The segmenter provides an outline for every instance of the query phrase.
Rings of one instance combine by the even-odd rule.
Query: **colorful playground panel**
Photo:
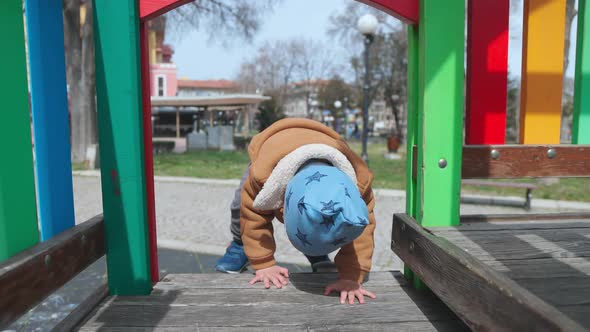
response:
[[[362,0],[401,19],[408,24],[408,107],[407,214],[416,220],[415,231],[419,233],[424,227],[455,226],[459,224],[459,197],[462,174],[467,169],[482,177],[546,176],[551,172],[560,176],[590,176],[589,148],[585,146],[555,146],[560,140],[565,0],[525,0],[521,113],[521,143],[538,145],[526,147],[510,146],[503,148],[506,118],[507,0],[470,0],[466,16],[464,0],[402,0],[398,1]],[[30,268],[49,269],[59,265],[47,253],[72,244],[74,240],[84,244],[88,236],[102,236],[102,220],[95,220],[87,229],[74,227],[68,142],[65,135],[68,130],[64,100],[65,80],[62,48],[47,45],[63,43],[60,1],[27,0],[34,138],[47,140],[36,145],[37,195],[36,201],[29,122],[22,9],[21,0],[0,1],[0,28],[8,46],[5,52],[9,79],[0,84],[0,95],[11,110],[0,124],[4,150],[12,159],[0,168],[0,262],[0,286],[4,282],[6,266],[21,266],[25,255],[38,255],[27,263]],[[95,0],[94,16],[97,69],[97,96],[106,248],[110,294],[145,295],[152,291],[152,282],[158,281],[157,267],[150,121],[146,120],[150,112],[147,77],[147,49],[145,41],[145,21],[189,1],[183,0]],[[590,141],[590,35],[586,1],[580,0],[578,10],[573,143],[587,145]],[[562,327],[578,327],[579,317],[539,321]],[[419,287],[424,279],[429,287],[435,286],[422,269],[417,269],[413,283]],[[413,253],[435,249],[407,242],[408,252]],[[82,249],[79,259],[85,263],[102,250],[94,248],[91,255]],[[468,60],[466,90],[464,84],[464,55]],[[51,57],[43,58],[39,50],[51,48]],[[453,308],[460,296],[444,299]],[[468,22],[468,43],[465,49],[465,18]],[[42,80],[48,78],[62,84],[44,85]],[[465,164],[464,150],[471,163],[480,165],[476,168]],[[502,289],[488,289],[502,300]],[[538,306],[553,312],[548,300]],[[496,20],[488,19],[484,13],[495,13]],[[527,311],[527,303],[522,304],[515,309]],[[545,160],[550,167],[543,168],[539,160]],[[0,302],[11,300],[8,292]],[[466,100],[466,123],[462,122]],[[469,144],[482,144],[486,147],[470,147]],[[472,271],[457,269],[466,276]],[[40,234],[44,244],[36,245]],[[36,204],[40,211],[38,228]],[[463,129],[468,147],[463,145]],[[483,271],[496,278],[495,272]],[[407,259],[417,265],[425,263]]]

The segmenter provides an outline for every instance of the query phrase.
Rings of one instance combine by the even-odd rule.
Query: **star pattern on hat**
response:
[[[333,227],[334,227],[335,223],[335,219],[331,216],[324,216],[326,215],[322,216],[323,220],[324,221],[320,222],[321,225],[325,225],[328,231],[329,230]]]
[[[322,174],[318,171],[312,175],[307,177],[306,176],[307,183],[306,181],[306,185],[314,181],[320,182],[322,178],[327,176],[328,175]]]
[[[336,209],[336,205],[341,203],[337,202],[332,201],[334,200],[330,200],[330,201],[326,203],[324,202],[320,202],[323,206],[321,210],[322,212],[325,211],[335,212],[339,209]]]
[[[310,246],[311,246],[311,244],[307,239],[307,234],[303,233],[299,228],[297,228],[297,232],[296,236],[300,241],[303,245]]]
[[[304,196],[299,200],[298,204],[297,204],[300,215],[302,215],[304,210],[307,211],[306,203],[304,201],[305,196]]]
[[[342,238],[337,239],[331,242],[331,244],[335,246],[339,246],[346,243],[347,242],[346,237],[342,237]]]
[[[367,218],[366,220],[365,218],[358,216],[360,217],[357,217],[360,223],[364,224],[368,224]]]
[[[290,199],[292,195],[293,194],[292,189],[291,189],[288,194],[286,198],[286,201],[285,210],[287,210],[288,212]]]
[[[347,187],[343,188],[345,189],[345,195],[350,198],[351,198],[350,193],[349,195],[348,188]]]

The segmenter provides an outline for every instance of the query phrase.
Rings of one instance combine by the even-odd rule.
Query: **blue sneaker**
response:
[[[223,257],[219,259],[215,268],[219,272],[236,274],[244,271],[248,264],[248,260],[245,254],[243,246],[239,244],[234,241],[232,241],[230,245],[227,249]]]

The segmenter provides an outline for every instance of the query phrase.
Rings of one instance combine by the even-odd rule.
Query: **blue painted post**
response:
[[[69,130],[68,103],[67,94],[62,7],[62,0],[26,0],[26,9],[31,88],[32,109],[35,144],[35,164],[37,175],[37,195],[38,199],[41,239],[46,240],[63,231],[74,226],[75,222],[73,199],[73,192]]]

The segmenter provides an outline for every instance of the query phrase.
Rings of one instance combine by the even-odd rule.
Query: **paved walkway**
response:
[[[222,255],[231,238],[229,227],[230,214],[229,207],[238,180],[214,180],[156,177],[156,205],[158,241],[160,247],[188,252],[216,255]],[[401,261],[390,251],[391,221],[393,213],[404,212],[405,200],[402,192],[391,190],[376,190],[376,209],[377,227],[375,235],[375,251],[373,259],[373,267],[374,271],[397,269],[401,269]],[[101,212],[100,180],[98,176],[74,176],[76,216],[77,221],[81,222]],[[275,233],[277,245],[277,261],[295,264],[307,264],[306,260],[288,241],[282,224],[275,220]],[[471,205],[464,204],[461,209],[463,214],[486,213],[524,213],[524,209],[504,207]],[[530,212],[557,211],[554,209],[547,209],[551,204],[539,204],[542,206],[535,208]],[[577,205],[568,206],[560,206],[559,211],[570,210]],[[534,203],[541,200],[533,200]]]

